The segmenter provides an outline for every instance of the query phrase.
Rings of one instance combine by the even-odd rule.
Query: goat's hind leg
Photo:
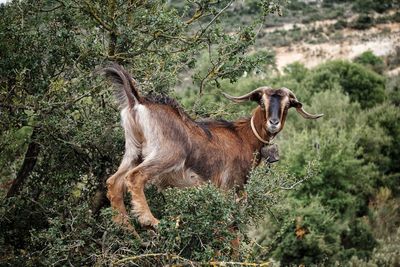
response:
[[[144,193],[144,189],[147,181],[151,178],[151,173],[147,172],[145,167],[139,165],[135,168],[129,171],[125,178],[126,178],[126,183],[129,191],[130,191],[132,199],[132,209],[133,213],[138,217],[139,223],[143,226],[147,226],[156,227],[160,221],[154,217],[150,210]]]
[[[140,240],[141,239],[139,235],[136,231],[134,227],[130,224],[129,219],[124,202],[124,194],[126,190],[125,179],[124,179],[128,170],[127,168],[119,168],[117,172],[109,178],[107,180],[107,186],[108,190],[107,192],[107,196],[110,201],[112,209],[118,211],[118,214],[114,215],[113,220],[117,224],[121,225],[127,229],[132,232],[135,237]]]

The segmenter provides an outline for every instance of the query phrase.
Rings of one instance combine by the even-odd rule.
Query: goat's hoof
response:
[[[140,223],[142,227],[147,228],[151,228],[156,229],[158,228],[159,220],[152,216],[141,216],[143,217],[139,217],[139,223]]]
[[[152,221],[151,226],[152,228],[157,229],[160,222],[158,219],[154,218]]]
[[[158,231],[159,220],[156,219],[156,221],[151,223],[151,224],[144,225],[143,227],[149,231],[150,232],[154,233],[154,236]]]
[[[122,226],[125,226],[130,224],[129,221],[128,216],[125,216],[121,214],[119,214],[113,217],[113,219],[114,223]]]

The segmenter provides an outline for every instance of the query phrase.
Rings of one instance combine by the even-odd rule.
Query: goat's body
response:
[[[122,124],[125,134],[125,154],[117,172],[107,180],[109,198],[113,207],[119,211],[122,216],[117,216],[117,221],[127,225],[127,215],[123,201],[123,195],[126,188],[130,191],[132,198],[133,210],[142,224],[147,225],[154,225],[158,222],[150,212],[143,191],[145,184],[155,184],[160,190],[171,186],[180,188],[198,186],[209,180],[218,187],[226,189],[231,188],[236,185],[242,187],[249,171],[254,164],[254,151],[261,146],[259,141],[250,142],[245,139],[251,131],[249,120],[241,120],[236,122],[208,121],[195,122],[180,110],[167,104],[162,104],[146,101],[142,104],[137,104],[132,107],[124,107],[121,112]]]
[[[248,120],[235,123],[216,121],[204,121],[196,122],[187,117],[183,119],[179,112],[167,105],[153,103],[139,104],[130,109],[125,107],[121,112],[122,124],[125,131],[126,145],[123,165],[130,164],[129,169],[135,165],[153,169],[154,174],[149,181],[162,189],[169,187],[189,187],[201,184],[209,180],[217,186],[224,188],[230,188],[235,185],[241,186],[245,183],[246,175],[253,164],[254,150],[247,142],[243,142],[241,131],[250,131]]]
[[[283,127],[285,121],[288,108],[294,105],[296,109],[303,117],[315,119],[323,115],[311,115],[304,111],[292,92],[286,88],[275,90],[265,87],[260,88],[240,97],[225,96],[237,102],[249,100],[258,102],[260,104],[253,112],[251,119],[247,119],[230,122],[212,120],[200,121],[193,121],[179,106],[176,101],[164,96],[155,96],[141,97],[136,89],[136,83],[122,67],[116,66],[105,69],[105,73],[120,88],[118,92],[121,109],[122,125],[125,131],[125,154],[117,172],[107,180],[108,194],[112,207],[120,212],[115,220],[128,226],[127,214],[123,200],[124,191],[128,189],[131,194],[133,210],[142,225],[157,225],[158,221],[152,214],[148,206],[144,193],[145,185],[151,183],[156,185],[161,189],[168,187],[191,187],[210,181],[218,187],[228,189],[235,186],[242,187],[246,181],[250,169],[259,163],[260,158],[255,156],[260,150],[264,143],[268,143]]]

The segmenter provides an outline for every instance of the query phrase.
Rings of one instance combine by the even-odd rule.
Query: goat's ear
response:
[[[261,89],[256,89],[249,93],[242,96],[237,96],[239,97],[232,96],[223,92],[222,93],[225,97],[237,103],[241,103],[247,101],[254,101],[260,103],[262,96],[263,93]]]

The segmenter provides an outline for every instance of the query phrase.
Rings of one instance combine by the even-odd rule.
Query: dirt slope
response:
[[[296,27],[305,30],[312,28],[316,28],[321,29],[322,34],[326,37],[327,41],[315,44],[308,43],[304,40],[300,42],[293,43],[289,46],[275,47],[276,59],[277,66],[280,71],[288,64],[298,61],[309,67],[313,67],[327,60],[334,59],[352,59],[369,49],[379,56],[387,56],[395,53],[396,47],[400,47],[400,23],[394,23],[378,24],[366,30],[357,30],[346,28],[340,30],[336,30],[334,34],[337,38],[328,37],[325,33],[330,30],[327,27],[336,23],[336,20],[328,20],[315,22],[311,24],[288,24],[264,30],[267,32],[272,32],[278,30],[290,30]],[[388,74],[395,74],[400,71],[397,69]]]

